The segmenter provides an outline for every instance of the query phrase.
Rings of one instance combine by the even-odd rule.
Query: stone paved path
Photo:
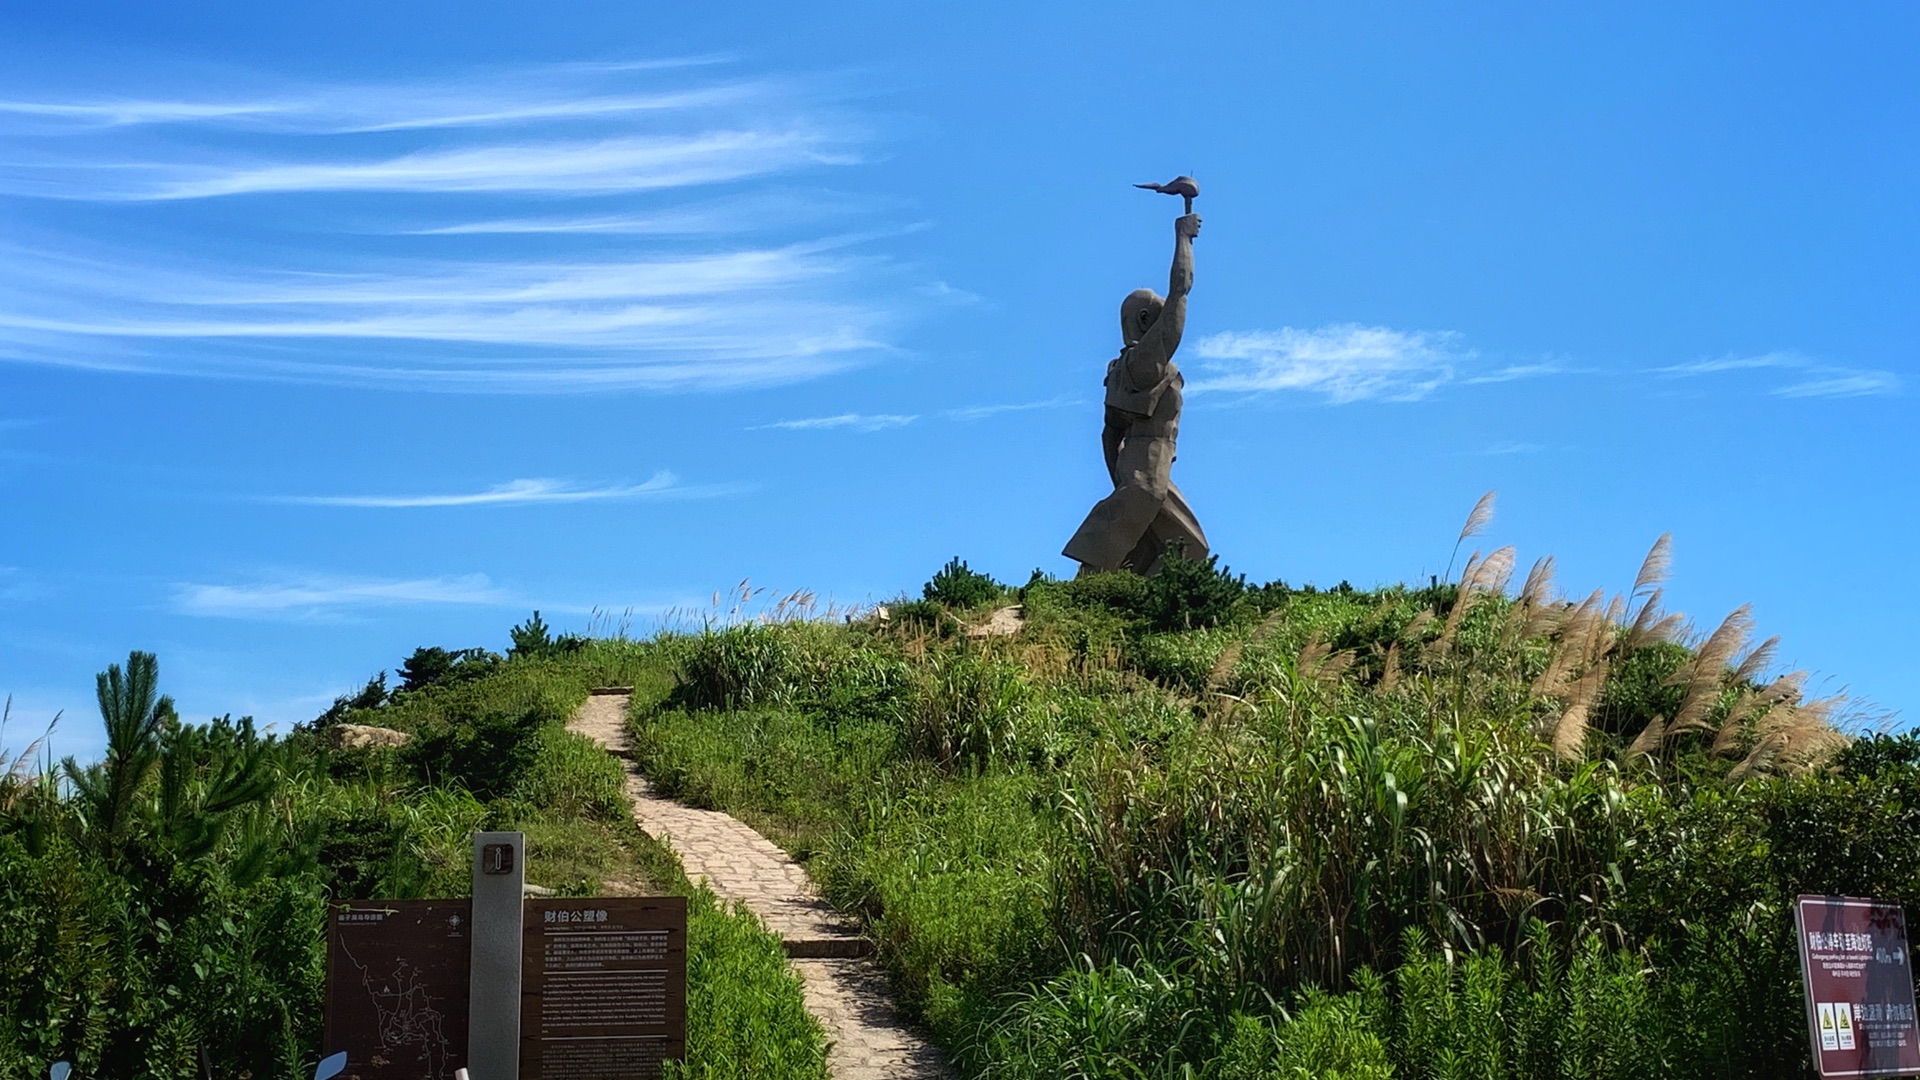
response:
[[[723,813],[687,807],[656,794],[631,759],[631,741],[625,725],[626,694],[594,694],[571,720],[570,729],[593,738],[623,761],[635,820],[647,834],[668,842],[680,858],[689,880],[706,882],[722,900],[743,902],[768,928],[781,936],[805,987],[807,1007],[822,1023],[831,1042],[827,1062],[835,1080],[949,1080],[952,1074],[936,1048],[905,1023],[893,1007],[884,975],[866,956],[871,945],[815,892],[803,869],[776,846],[743,823]]]

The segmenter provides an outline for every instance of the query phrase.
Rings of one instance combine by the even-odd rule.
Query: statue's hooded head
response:
[[[1121,326],[1124,343],[1130,345],[1138,341],[1159,317],[1164,306],[1164,298],[1150,289],[1142,288],[1132,292],[1123,301],[1120,313]]]

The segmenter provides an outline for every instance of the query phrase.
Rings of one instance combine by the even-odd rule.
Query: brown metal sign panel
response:
[[[354,901],[334,906],[329,922],[328,963],[323,1054],[345,1051],[349,1056],[343,1080],[453,1080],[454,1071],[467,1063],[471,904],[465,900]]]
[[[1920,1023],[1916,1019],[1913,961],[1902,907],[1899,903],[1847,897],[1799,896],[1795,910],[1813,1056],[1821,1077],[1886,1077],[1920,1074]]]
[[[521,1080],[639,1080],[661,1076],[664,1061],[683,1059],[685,1050],[687,905],[684,897],[615,897],[586,899],[542,899],[529,901],[526,912],[521,1037]]]

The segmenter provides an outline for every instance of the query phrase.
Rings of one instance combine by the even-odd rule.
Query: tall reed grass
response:
[[[1623,595],[1561,596],[1548,558],[1521,575],[1512,548],[1469,552],[1456,578],[1413,588],[1250,586],[1211,564],[1179,565],[1178,588],[1117,573],[1056,582],[1038,575],[1018,592],[1027,621],[1012,639],[963,633],[979,611],[945,605],[940,619],[761,620],[667,640],[681,688],[664,706],[641,704],[633,716],[643,767],[680,796],[745,815],[802,855],[834,901],[864,920],[905,999],[974,1077],[1786,1076],[1804,1063],[1783,913],[1796,888],[1920,897],[1920,826],[1898,835],[1910,789],[1920,789],[1920,752],[1854,753],[1843,702],[1806,700],[1741,610],[1703,634],[1660,605],[1673,544],[1662,536]],[[1881,816],[1865,834],[1891,857],[1810,839],[1853,803]],[[1460,530],[1459,547],[1491,524],[1491,495]]]

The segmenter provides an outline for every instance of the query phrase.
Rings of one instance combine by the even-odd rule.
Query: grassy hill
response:
[[[1833,701],[1805,701],[1796,680],[1768,678],[1769,645],[1751,646],[1744,611],[1699,636],[1659,608],[1659,546],[1627,598],[1557,599],[1545,563],[1514,588],[1512,552],[1472,557],[1458,582],[1369,590],[1251,585],[1206,563],[1180,562],[1151,581],[1121,573],[1006,588],[952,562],[912,598],[848,618],[814,618],[804,594],[773,605],[762,620],[717,613],[704,629],[640,642],[556,640],[536,622],[517,627],[510,655],[423,649],[408,660],[394,692],[378,679],[287,740],[261,739],[244,723],[197,728],[159,719],[149,744],[57,783],[18,778],[0,794],[0,1076],[75,1052],[94,1075],[192,1075],[198,1047],[257,1076],[286,1075],[316,1053],[319,919],[328,896],[460,894],[468,830],[525,828],[534,880],[565,890],[687,888],[669,856],[626,823],[617,767],[560,725],[592,685],[634,685],[631,720],[643,769],[677,798],[737,814],[798,855],[834,902],[864,920],[904,1001],[972,1077],[1792,1077],[1808,1069],[1789,901],[1801,891],[1920,899],[1920,739],[1842,734]],[[819,1076],[819,1043],[772,941],[741,917],[695,905],[694,1075]],[[329,728],[372,723],[416,736],[399,750],[335,750]]]
[[[1207,564],[1185,562],[1148,581],[1123,573],[1004,589],[954,562],[924,588],[924,597],[848,623],[795,620],[728,625],[662,642],[677,677],[671,692],[635,702],[632,718],[644,770],[682,799],[740,814],[801,856],[835,902],[865,919],[903,997],[974,1077],[1485,1077],[1804,1076],[1808,1065],[1789,902],[1800,891],[1920,899],[1920,740],[1845,736],[1831,722],[1841,702],[1803,700],[1797,678],[1765,679],[1772,643],[1750,646],[1744,611],[1697,638],[1658,605],[1663,543],[1627,598],[1554,599],[1549,561],[1511,589],[1512,552],[1472,558],[1458,583],[1370,590],[1252,586]],[[1026,620],[1013,636],[984,634],[993,608],[1019,602]]]

